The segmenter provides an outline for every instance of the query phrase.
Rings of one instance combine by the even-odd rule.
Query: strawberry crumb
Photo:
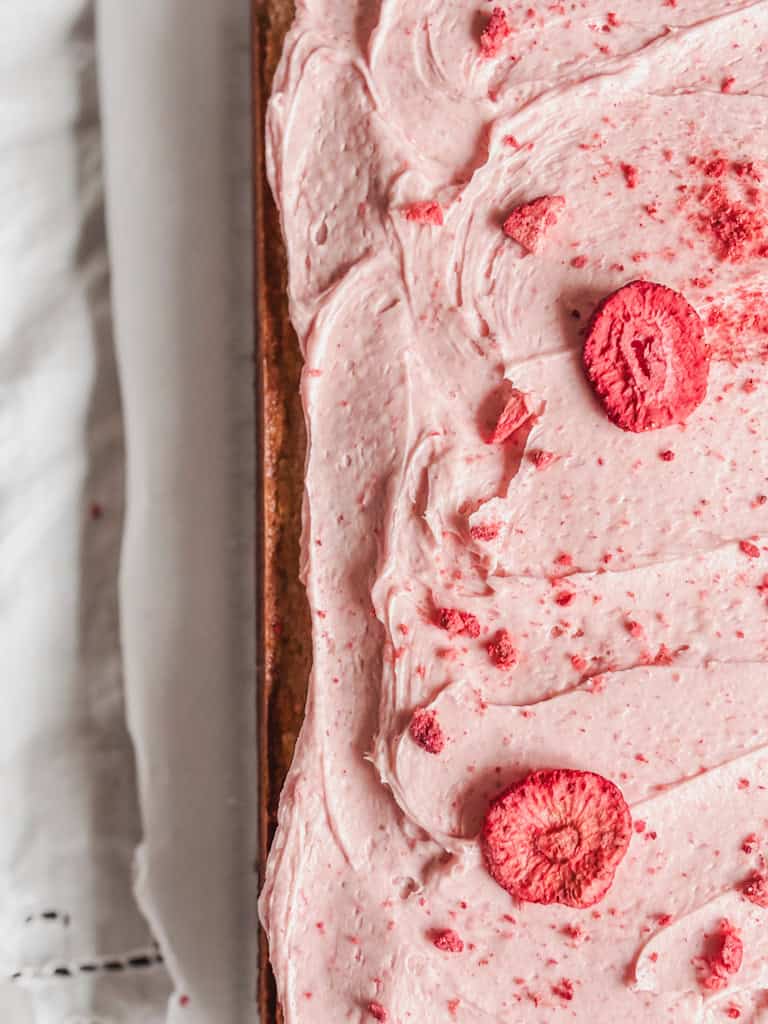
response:
[[[562,607],[566,607],[571,604],[575,596],[574,592],[568,591],[561,591],[555,595],[555,603]]]
[[[751,558],[759,558],[761,554],[760,549],[753,543],[743,539],[739,544],[740,551]]]
[[[476,639],[480,634],[480,622],[474,614],[456,609],[443,608],[438,610],[436,622],[439,627],[447,632],[452,636],[465,635]]]
[[[675,459],[675,455],[674,451],[668,449],[659,453],[659,456],[662,461],[669,462],[673,461]]]
[[[629,189],[635,189],[638,181],[638,170],[636,166],[626,163],[621,163],[620,165],[626,184]]]
[[[504,234],[516,242],[529,253],[536,252],[541,241],[556,224],[566,204],[564,196],[554,195],[539,197],[512,210],[503,225]]]
[[[488,645],[487,649],[491,661],[498,669],[509,670],[515,667],[518,662],[518,652],[514,645],[512,635],[505,629],[499,629],[494,638]]]
[[[422,225],[442,226],[443,222],[443,212],[442,208],[438,202],[433,200],[415,202],[404,208],[406,220]]]
[[[495,7],[480,37],[480,48],[483,58],[493,58],[498,54],[504,41],[509,37],[512,31],[505,12],[501,7]]]
[[[500,531],[500,523],[488,523],[475,525],[470,528],[470,535],[473,540],[480,541],[490,541],[495,539],[498,535]]]
[[[720,88],[721,92],[727,94],[732,92],[733,86],[735,83],[735,78],[732,76],[726,76],[721,82]]]
[[[389,1019],[388,1011],[377,1001],[371,1001],[368,1005],[368,1011],[371,1017],[376,1020],[385,1024]]]
[[[445,736],[439,723],[436,711],[421,708],[415,711],[410,724],[410,734],[414,741],[428,753],[433,754],[441,753],[445,745]]]
[[[571,259],[570,264],[573,268],[579,269],[583,268],[587,265],[588,261],[588,257],[584,254],[575,256]]]
[[[762,908],[768,908],[768,878],[763,874],[759,873],[755,873],[744,885],[742,889],[743,896],[750,902]]]
[[[764,240],[766,229],[766,218],[760,209],[731,198],[723,184],[718,182],[708,184],[700,190],[699,197],[701,211],[693,221],[700,234],[709,237],[715,255],[723,261],[740,262],[754,256]]]
[[[701,982],[703,988],[712,991],[719,991],[727,986],[729,976],[736,974],[741,968],[743,957],[743,944],[738,931],[728,920],[723,919],[720,924],[718,940],[718,950],[707,958],[709,973]]]
[[[459,953],[463,951],[464,947],[464,943],[456,931],[450,929],[446,929],[433,933],[432,937],[432,941],[435,947],[444,952]]]

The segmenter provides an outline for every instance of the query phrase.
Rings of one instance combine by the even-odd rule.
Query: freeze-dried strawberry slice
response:
[[[535,252],[541,240],[556,223],[565,205],[564,196],[552,195],[539,197],[514,209],[505,220],[503,226],[503,232],[529,252]]]
[[[497,6],[493,10],[480,38],[480,47],[483,58],[491,58],[497,55],[504,41],[508,38],[512,31],[505,12],[502,8]]]
[[[481,835],[481,842],[487,868],[494,879],[516,899],[544,904],[557,903],[579,908],[589,907],[603,898],[610,888],[617,868],[626,853],[632,830],[630,811],[620,791],[614,783],[595,773],[566,769],[537,770],[496,798],[487,813]]]
[[[664,286],[650,282],[634,281],[610,295],[599,304],[591,320],[583,355],[587,375],[608,417],[623,430],[639,432],[681,423],[697,408],[706,395],[710,357],[702,323],[697,313],[682,295]]]
[[[446,630],[450,635],[454,636],[463,634],[475,639],[480,635],[480,623],[476,616],[471,613],[452,608],[442,608],[437,611],[437,623],[440,628]]]
[[[436,711],[420,708],[415,711],[412,717],[410,725],[410,733],[413,740],[427,752],[431,754],[440,754],[445,747],[445,736],[437,717]]]
[[[727,986],[729,976],[736,974],[740,970],[743,959],[743,943],[736,928],[728,920],[723,919],[720,924],[720,930],[718,938],[718,947],[715,953],[707,958],[709,973],[701,982],[703,988],[713,991],[719,991]]]

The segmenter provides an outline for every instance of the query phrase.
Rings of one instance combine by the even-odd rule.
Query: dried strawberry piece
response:
[[[480,635],[480,622],[474,614],[456,609],[443,608],[438,610],[437,617],[437,625],[454,636],[463,634],[475,639]]]
[[[768,908],[768,878],[764,875],[756,872],[744,885],[742,891],[745,898],[752,903],[762,908]]]
[[[703,988],[717,992],[728,985],[728,976],[736,974],[740,970],[743,959],[743,943],[736,928],[728,920],[724,919],[720,922],[719,946],[716,952],[707,958],[709,973],[701,982]]]
[[[566,202],[564,196],[554,195],[539,197],[512,210],[503,225],[504,234],[515,241],[528,252],[535,252],[541,240],[556,224]]]
[[[384,1024],[389,1020],[389,1015],[387,1010],[378,1001],[371,1001],[368,1005],[368,1011],[371,1017]]]
[[[505,403],[495,420],[492,430],[486,435],[486,443],[493,444],[505,443],[522,426],[535,414],[530,406],[526,394],[515,387],[508,387],[503,390],[507,397]]]
[[[512,31],[505,12],[502,8],[497,6],[493,10],[480,38],[480,47],[483,58],[491,58],[496,56],[500,50],[503,43],[510,35]]]
[[[410,734],[414,741],[427,752],[431,754],[440,754],[445,746],[445,736],[438,720],[436,710],[416,709],[412,717],[410,725]]]
[[[404,208],[405,216],[407,220],[423,225],[443,226],[443,213],[442,208],[438,202],[433,200],[415,202]]]
[[[631,815],[621,792],[614,783],[595,773],[566,769],[537,770],[496,798],[487,813],[481,835],[481,842],[487,868],[494,879],[516,899],[543,904],[557,903],[585,909],[601,900],[609,890],[616,870],[627,850],[632,832]]]
[[[464,943],[458,933],[452,929],[444,929],[433,933],[432,937],[432,941],[435,947],[444,952],[459,953],[463,951],[464,947]]]
[[[518,652],[511,635],[507,629],[500,629],[496,634],[494,638],[488,645],[488,653],[493,664],[498,668],[506,670],[514,668],[518,662]]]
[[[536,470],[543,470],[557,460],[557,455],[553,452],[541,449],[530,450],[529,456],[530,460],[533,464]]]
[[[682,422],[697,408],[706,395],[710,358],[702,323],[696,312],[682,295],[662,285],[644,281],[634,281],[610,295],[599,304],[591,320],[583,355],[587,375],[608,417],[622,429],[635,432],[657,429]]]

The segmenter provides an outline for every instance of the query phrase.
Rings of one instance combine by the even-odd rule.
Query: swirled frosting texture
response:
[[[768,911],[742,897],[741,886],[757,871],[768,830],[768,446],[766,434],[768,323],[768,3],[713,0],[506,3],[510,33],[493,57],[482,56],[480,38],[492,6],[479,0],[303,0],[287,42],[268,111],[268,166],[289,254],[291,309],[306,359],[302,389],[308,427],[303,568],[313,620],[314,667],[305,721],[285,790],[260,906],[287,1024],[385,1019],[396,1024],[575,1021],[650,1024],[768,1019]],[[596,771],[619,785],[633,813],[633,839],[607,896],[590,910],[514,903],[486,872],[476,839],[491,798],[533,770],[551,766]],[[600,299],[633,279],[650,279],[685,294],[705,325],[711,361],[706,398],[685,422],[634,435],[612,425],[594,396],[582,367],[583,330]],[[500,230],[511,209],[546,195],[565,197],[556,221],[531,254]],[[702,963],[723,919],[742,936],[744,961],[716,992],[701,985]],[[506,440],[488,443],[499,402],[520,416]],[[417,743],[410,721],[422,707],[445,742]],[[440,629],[441,608],[475,616],[481,631]],[[492,658],[488,648],[504,629],[514,644],[514,657]],[[438,203],[443,216],[413,217],[405,212],[419,202]],[[463,943],[449,951],[433,940],[449,928]]]

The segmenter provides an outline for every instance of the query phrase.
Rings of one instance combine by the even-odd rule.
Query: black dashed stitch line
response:
[[[31,970],[14,972],[9,978],[13,981],[17,981],[26,976],[38,980],[43,980],[47,978],[70,978],[77,973],[90,974],[101,972],[110,973],[116,973],[131,969],[144,969],[164,963],[164,958],[160,952],[155,952],[148,954],[137,955],[121,959],[112,959],[97,963],[87,961],[74,965],[67,966],[63,965],[55,967],[52,971],[43,972]],[[153,943],[154,950],[159,950],[158,944]]]
[[[141,968],[152,966],[154,960],[149,957],[144,956],[140,957],[132,957],[127,962],[130,967]]]

